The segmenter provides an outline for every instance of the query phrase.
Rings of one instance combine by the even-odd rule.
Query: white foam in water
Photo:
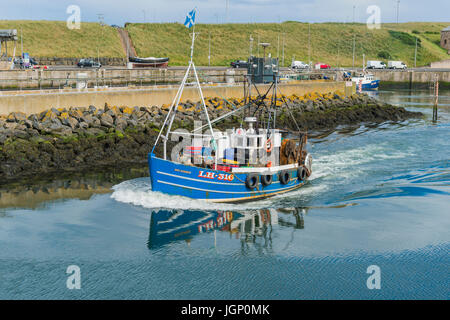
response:
[[[414,154],[411,152],[403,152],[393,149],[389,149],[388,144],[384,143],[379,144],[373,144],[358,148],[341,151],[328,155],[323,155],[313,160],[313,173],[310,178],[311,181],[324,177],[327,179],[348,179],[358,176],[364,172],[364,167],[360,166],[374,161],[397,159],[408,157]]]
[[[123,182],[113,187],[114,193],[110,196],[117,201],[153,209],[163,208],[172,209],[182,209],[215,210],[240,210],[266,208],[271,204],[267,201],[261,201],[245,204],[238,205],[230,204],[213,203],[201,200],[198,200],[180,196],[175,196],[153,191],[151,189],[150,178],[140,178]]]

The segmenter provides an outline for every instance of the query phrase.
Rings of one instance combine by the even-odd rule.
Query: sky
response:
[[[280,22],[292,20],[306,22],[360,22],[365,23],[370,15],[366,11],[369,5],[377,5],[380,9],[382,23],[397,22],[397,0],[228,0],[100,0],[0,0],[0,20],[67,20],[70,14],[65,13],[69,5],[79,5],[81,12],[81,22],[93,22],[98,21],[98,14],[104,14],[104,23],[122,25],[127,22],[183,22],[188,11],[196,6],[198,10],[197,23],[243,23],[266,22]],[[401,0],[399,4],[399,22],[450,22],[450,0]]]

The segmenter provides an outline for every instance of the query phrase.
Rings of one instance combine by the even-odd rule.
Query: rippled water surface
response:
[[[319,298],[350,299],[449,299],[450,241],[450,92],[441,92],[438,123],[431,122],[432,98],[428,91],[386,91],[373,94],[382,100],[425,113],[425,118],[402,122],[339,128],[331,132],[317,132],[310,138],[310,150],[314,157],[313,174],[308,184],[300,190],[264,201],[235,205],[213,204],[152,192],[148,177],[134,178],[145,173],[145,169],[125,173],[80,176],[33,184],[0,186],[0,298],[91,299],[311,299]],[[71,264],[81,268],[81,290],[68,290],[66,269]],[[381,290],[367,289],[367,267],[378,265],[381,271]]]

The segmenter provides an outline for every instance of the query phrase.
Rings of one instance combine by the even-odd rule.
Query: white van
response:
[[[388,68],[391,69],[406,69],[407,67],[407,65],[401,61],[389,61],[388,64]]]
[[[367,69],[386,69],[386,64],[384,62],[380,61],[368,61],[367,64]]]
[[[301,61],[292,61],[291,68],[294,69],[305,69],[309,68],[309,65]]]

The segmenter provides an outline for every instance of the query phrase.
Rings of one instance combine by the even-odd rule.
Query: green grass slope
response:
[[[334,66],[352,66],[353,36],[356,40],[355,53],[356,58],[355,65],[361,67],[364,53],[367,60],[402,60],[410,66],[414,66],[415,37],[419,39],[417,66],[424,66],[433,61],[448,59],[449,55],[438,44],[439,32],[450,23],[417,23],[385,24],[378,30],[369,30],[365,24],[321,23],[308,25],[307,23],[293,22],[286,22],[279,24],[274,23],[256,24],[196,24],[196,30],[199,34],[196,44],[195,61],[197,65],[208,65],[209,39],[211,37],[211,65],[227,65],[234,59],[245,59],[249,56],[250,48],[249,37],[253,37],[253,54],[258,54],[257,42],[269,42],[272,46],[267,50],[274,56],[279,56],[281,61],[284,41],[284,66],[289,65],[293,57],[297,60],[308,61],[309,53],[309,27],[311,36],[311,47],[310,54],[312,62],[321,62],[328,63]],[[138,55],[142,57],[152,56],[159,57],[170,57],[170,65],[187,65],[191,42],[188,29],[181,24],[175,23],[165,24],[128,24],[127,28]]]
[[[253,36],[253,54],[258,54],[257,42],[270,42],[271,46],[268,50],[272,55],[282,57],[284,42],[284,65],[289,65],[293,57],[297,60],[307,61],[310,54],[312,62],[322,62],[337,66],[352,66],[353,36],[356,40],[356,66],[361,66],[364,53],[367,60],[374,59],[386,60],[391,59],[405,61],[409,66],[413,66],[414,60],[415,38],[419,39],[417,65],[422,66],[434,61],[446,59],[450,57],[439,45],[440,31],[450,23],[417,23],[383,24],[381,30],[370,30],[363,24],[323,23],[311,24],[296,22],[285,22],[280,24],[274,23],[248,24],[198,24],[195,29],[199,34],[196,42],[195,59],[197,65],[208,65],[209,37],[211,41],[211,65],[228,65],[233,59],[247,59],[250,51],[250,36]],[[126,57],[117,30],[109,26],[101,26],[97,23],[82,23],[80,30],[69,30],[65,21],[18,21],[0,20],[0,29],[17,29],[19,34],[16,53],[20,54],[20,34],[22,29],[24,50],[37,57],[97,57]],[[188,29],[178,23],[166,23],[164,24],[127,24],[127,29],[139,56],[143,56],[170,57],[170,65],[187,65],[191,41]],[[309,50],[309,27],[311,36],[311,50]]]
[[[40,57],[73,57],[77,58],[88,57],[97,57],[97,48],[100,57],[124,57],[125,53],[122,47],[117,30],[109,26],[102,26],[97,23],[82,23],[80,30],[72,30],[68,29],[65,21],[18,21],[0,20],[0,29],[17,29],[19,38],[17,45],[17,55],[20,55],[21,45],[20,39],[21,29],[23,33],[23,42],[24,52],[28,52],[31,56]],[[11,44],[8,50],[12,55]]]

